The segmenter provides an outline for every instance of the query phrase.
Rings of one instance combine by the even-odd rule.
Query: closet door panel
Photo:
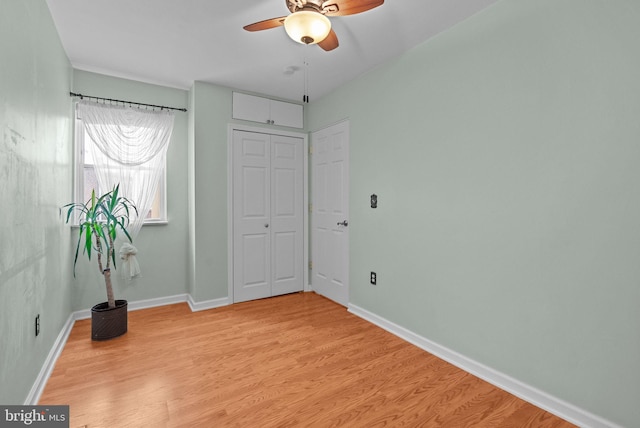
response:
[[[235,302],[257,299],[271,296],[271,243],[270,222],[271,204],[269,183],[271,179],[270,158],[271,154],[269,137],[262,134],[235,131],[233,141],[233,218],[234,298]]]
[[[303,141],[299,138],[271,135],[271,142],[272,157],[271,162],[271,218],[273,226],[272,234],[272,248],[273,296],[303,290],[303,202]]]

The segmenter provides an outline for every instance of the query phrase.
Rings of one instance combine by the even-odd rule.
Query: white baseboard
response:
[[[55,366],[57,360],[62,352],[75,321],[72,313],[63,326],[54,343],[29,393],[24,402],[24,405],[35,405],[37,404],[49,378]]]
[[[203,301],[199,302],[195,302],[189,293],[187,301],[192,311],[195,312],[225,306],[230,305],[229,298],[221,298]]]
[[[177,295],[155,298],[131,302],[128,303],[128,310],[131,311],[150,308],[155,307],[187,302],[191,296],[186,293]]]
[[[187,302],[192,298],[188,293],[175,295],[128,302],[128,310],[131,311],[179,303]],[[91,319],[91,309],[84,309],[73,313],[74,320]]]
[[[37,405],[41,395],[60,355],[67,341],[76,320],[91,319],[91,312],[89,308],[71,313],[60,332],[45,361],[29,393],[24,402],[25,405]],[[176,295],[128,302],[128,310],[131,311],[179,303],[187,303],[193,312],[225,306],[229,304],[229,298],[224,298],[216,299],[200,302],[195,302],[189,293]]]
[[[355,305],[349,304],[348,311],[361,318],[372,323],[418,347],[456,366],[463,370],[480,378],[530,403],[583,428],[622,428],[611,422],[520,381],[484,365],[465,356],[425,338],[409,330]]]

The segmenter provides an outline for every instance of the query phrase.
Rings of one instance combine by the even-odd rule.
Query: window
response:
[[[86,131],[81,118],[76,113],[75,139],[76,151],[76,169],[75,190],[76,200],[80,202],[84,202],[90,199],[92,191],[95,189],[96,195],[102,194],[109,190],[99,188],[94,159],[94,151],[99,150]],[[160,177],[151,207],[145,215],[140,214],[144,217],[144,224],[163,223],[167,223],[166,196],[166,161],[162,173]],[[139,181],[140,186],[144,186],[143,181],[148,178],[148,174],[145,174],[145,167],[142,166],[128,176],[128,180]],[[129,198],[131,196],[123,195]]]

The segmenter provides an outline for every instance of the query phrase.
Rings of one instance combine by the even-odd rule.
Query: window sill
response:
[[[159,226],[166,225],[170,222],[167,220],[152,220],[150,221],[146,221],[143,223],[143,227],[146,226]]]
[[[153,221],[148,221],[143,223],[143,227],[148,226],[161,226],[168,225],[170,221],[166,220],[155,220]],[[71,224],[72,229],[73,228],[79,228],[79,224]]]

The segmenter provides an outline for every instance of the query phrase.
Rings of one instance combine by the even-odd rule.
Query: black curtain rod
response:
[[[87,98],[96,100],[113,102],[132,105],[149,107],[169,110],[173,110],[185,112],[188,110],[185,108],[178,108],[158,105],[148,104],[136,102],[107,98],[85,95],[78,93],[70,92],[70,96],[74,97],[78,97],[81,99]]]

